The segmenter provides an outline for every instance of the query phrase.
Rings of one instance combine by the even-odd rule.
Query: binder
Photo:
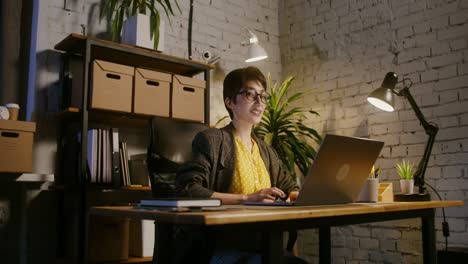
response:
[[[98,140],[97,134],[97,130],[95,129],[91,129],[89,130],[88,131],[88,144],[87,148],[88,164],[90,171],[90,181],[94,183],[96,182],[97,170],[97,138]]]
[[[119,133],[118,128],[112,128],[111,142],[112,148],[111,152],[112,160],[112,170],[111,168],[112,174],[112,181],[115,187],[116,186],[122,186],[121,169],[120,163],[119,142]]]

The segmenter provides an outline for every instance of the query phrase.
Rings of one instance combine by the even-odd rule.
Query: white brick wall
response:
[[[414,84],[411,90],[426,117],[441,126],[426,174],[427,180],[439,190],[444,198],[465,200],[468,205],[468,12],[468,1],[432,0],[411,1],[407,0],[380,1],[332,0],[260,0],[256,1],[216,0],[197,0],[194,9],[193,40],[193,58],[199,61],[201,51],[208,50],[223,58],[211,75],[211,123],[226,114],[222,100],[222,80],[230,70],[247,65],[242,60],[247,50],[239,45],[245,36],[242,27],[248,27],[256,33],[269,55],[269,59],[255,64],[265,72],[271,72],[274,81],[292,74],[298,76],[292,86],[299,90],[311,90],[311,94],[302,101],[321,114],[308,122],[323,134],[330,133],[369,137],[385,141],[385,146],[377,163],[382,166],[382,180],[397,182],[394,163],[405,156],[417,163],[423,151],[426,137],[408,103],[397,97],[395,113],[382,113],[366,103],[366,95],[379,86],[386,72],[394,71],[401,76],[411,78]],[[35,171],[39,173],[53,173],[55,148],[55,124],[45,120],[46,113],[56,111],[60,87],[56,87],[60,58],[53,50],[54,45],[71,33],[81,33],[81,24],[85,25],[89,36],[107,37],[108,25],[106,20],[99,22],[99,0],[75,1],[71,10],[63,10],[63,1],[56,1],[40,1],[37,51],[38,63],[36,104],[34,112],[43,134],[35,146]],[[407,263],[422,262],[418,221],[408,220],[333,229],[333,263],[376,262]],[[187,58],[188,1],[179,1],[183,12],[172,19],[173,27],[166,27],[166,53]],[[453,225],[449,244],[455,246],[468,246],[468,207],[447,209],[448,221]],[[300,233],[301,254],[311,262],[317,262],[317,234],[314,229]],[[437,239],[442,244],[440,230]]]
[[[293,85],[298,90],[310,89],[312,93],[305,101],[322,115],[308,123],[323,133],[334,133],[367,137],[385,141],[385,146],[377,163],[382,167],[382,179],[396,183],[394,190],[399,191],[394,165],[396,161],[406,158],[418,163],[424,150],[427,137],[409,104],[402,98],[396,98],[396,113],[384,113],[369,105],[364,98],[380,85],[386,72],[392,71],[413,81],[412,94],[427,119],[438,124],[440,128],[425,177],[446,199],[461,199],[468,203],[468,130],[468,70],[466,64],[468,52],[468,1],[401,1],[319,1],[289,0],[280,2],[280,42],[283,77],[294,74],[304,81]],[[420,228],[418,221],[398,221],[381,224],[347,227],[353,232],[345,237],[345,246],[334,244],[333,263],[375,262],[404,263],[422,262]],[[448,221],[452,225],[449,246],[467,246],[468,229],[467,206],[447,210]],[[302,237],[307,247],[302,248],[302,254],[313,257],[315,248]],[[354,247],[358,240],[360,247],[348,255],[344,254]],[[347,232],[331,232],[333,236],[341,236]],[[442,242],[442,234],[438,231],[438,241]],[[314,53],[303,53],[308,49],[313,49]],[[435,228],[441,229],[440,219]],[[437,219],[442,213],[437,211]]]
[[[202,61],[201,53],[207,50],[223,58],[211,73],[211,98],[210,121],[213,125],[220,117],[227,115],[222,98],[222,82],[226,74],[231,70],[249,65],[254,65],[258,67],[266,74],[270,72],[273,80],[278,80],[281,76],[281,65],[279,43],[278,0],[248,1],[222,0],[211,1],[201,0],[194,3],[192,50],[193,59]],[[39,16],[37,49],[38,53],[37,74],[37,93],[33,117],[41,126],[43,130],[36,141],[34,153],[34,171],[38,173],[54,174],[54,157],[56,149],[55,140],[56,124],[49,120],[45,120],[46,113],[57,111],[60,93],[60,88],[55,84],[59,81],[60,55],[54,51],[54,46],[71,33],[83,34],[81,25],[86,26],[86,31],[89,36],[104,38],[110,38],[108,21],[104,18],[99,22],[99,0],[87,0],[73,1],[71,10],[64,10],[64,1],[56,0],[52,1],[39,1]],[[188,59],[187,40],[189,1],[178,1],[182,11],[182,15],[176,11],[176,17],[171,17],[172,27],[166,22],[166,53]],[[249,28],[256,33],[262,45],[266,50],[269,56],[268,60],[248,64],[244,62],[247,49],[239,44],[248,37],[245,27]],[[142,141],[135,138],[137,145],[131,144],[131,154],[145,152],[146,147]],[[162,19],[166,19],[166,15],[162,15]]]

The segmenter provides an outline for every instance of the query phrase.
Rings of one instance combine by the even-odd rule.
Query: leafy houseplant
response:
[[[412,180],[415,172],[414,167],[414,165],[408,161],[404,160],[400,162],[397,162],[395,166],[398,174],[402,180]]]
[[[398,162],[396,163],[395,167],[399,176],[400,176],[400,188],[402,193],[407,193],[409,194],[413,193],[414,186],[414,182],[413,178],[415,172],[414,165],[408,161],[402,160],[404,161]]]
[[[288,170],[293,178],[297,178],[296,169],[296,165],[302,175],[306,175],[307,171],[311,164],[311,160],[315,157],[316,151],[306,140],[309,139],[319,143],[322,141],[321,137],[316,130],[305,125],[301,122],[306,118],[306,112],[315,115],[320,115],[316,112],[302,107],[293,107],[289,108],[290,104],[302,98],[307,93],[303,92],[294,93],[290,96],[286,95],[295,76],[289,77],[278,86],[277,83],[272,84],[268,75],[268,85],[270,88],[270,100],[267,102],[265,111],[261,121],[254,129],[255,133],[267,143],[273,147]]]
[[[174,10],[172,6],[171,0],[103,0],[103,8],[101,11],[101,19],[106,13],[110,13],[110,18],[112,22],[111,31],[113,41],[117,41],[120,35],[124,20],[125,17],[137,15],[137,13],[145,14],[149,11],[150,21],[150,33],[154,41],[154,49],[157,49],[159,42],[159,37],[160,15],[156,7],[158,3],[164,10],[169,19],[170,15],[174,15]],[[174,1],[180,13],[181,11],[177,1],[177,0]]]

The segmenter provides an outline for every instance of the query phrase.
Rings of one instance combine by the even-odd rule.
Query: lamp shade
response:
[[[392,90],[387,88],[380,87],[372,92],[367,98],[368,102],[380,109],[389,112],[393,112],[394,110],[394,99]]]
[[[385,77],[382,83],[381,87],[373,91],[367,98],[368,102],[380,109],[386,111],[390,112],[394,111],[394,93],[393,89],[394,89],[397,82],[398,76],[393,72],[388,72]]]
[[[256,42],[249,44],[249,46],[247,58],[245,61],[246,62],[252,62],[262,60],[268,58],[268,56],[266,52],[263,47],[262,47]]]

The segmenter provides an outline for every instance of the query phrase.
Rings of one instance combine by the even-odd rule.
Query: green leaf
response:
[[[174,16],[174,11],[171,0],[102,0],[102,8],[100,14],[100,18],[104,17],[105,13],[110,15],[111,25],[112,40],[117,41],[120,36],[120,34],[125,16],[131,15],[135,15],[139,12],[145,14],[149,9],[150,21],[150,33],[154,40],[154,48],[157,48],[159,41],[160,15],[156,7],[156,2],[163,8],[168,18],[169,23],[171,24],[170,16]],[[177,0],[172,1],[175,3],[180,13],[182,13]]]
[[[413,179],[415,171],[414,169],[414,165],[408,161],[404,160],[400,162],[397,162],[395,166],[395,167],[401,179],[406,180],[408,180]]]
[[[150,27],[151,37],[153,38],[154,48],[156,50],[158,46],[159,42],[159,33],[160,17],[158,12],[154,10],[151,10],[152,15],[150,17]]]

